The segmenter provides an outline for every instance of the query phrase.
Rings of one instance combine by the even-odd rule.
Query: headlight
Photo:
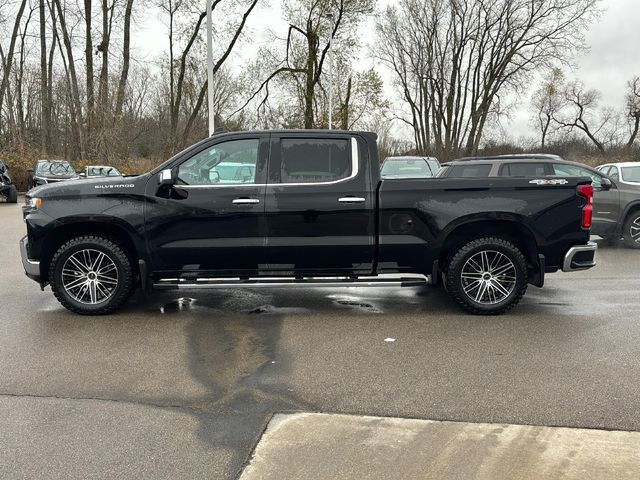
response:
[[[27,199],[28,205],[30,207],[35,209],[39,209],[40,208],[42,203],[42,199],[37,197],[32,197]]]
[[[37,183],[48,184],[47,179],[41,177],[35,176],[34,179],[35,182]]]

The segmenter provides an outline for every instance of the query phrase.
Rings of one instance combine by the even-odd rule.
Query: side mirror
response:
[[[174,180],[173,173],[171,169],[165,169],[160,172],[159,180],[159,184],[163,186],[166,185],[171,186],[174,184]]]
[[[607,191],[611,189],[613,186],[613,184],[611,180],[607,178],[603,177],[601,180],[602,189],[603,191]]]

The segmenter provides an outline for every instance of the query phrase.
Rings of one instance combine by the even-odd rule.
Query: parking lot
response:
[[[597,267],[587,272],[549,275],[544,289],[531,288],[520,305],[506,316],[477,318],[459,311],[440,289],[396,289],[222,290],[138,295],[116,315],[84,318],[64,310],[47,289],[43,292],[23,274],[17,243],[25,231],[19,205],[0,204],[0,449],[0,477],[88,477],[97,473],[115,478],[235,478],[243,468],[272,415],[279,412],[324,412],[456,421],[578,427],[639,431],[640,427],[640,252],[601,243]]]

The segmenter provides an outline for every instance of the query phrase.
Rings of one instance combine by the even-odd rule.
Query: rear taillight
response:
[[[582,210],[582,219],[581,224],[582,228],[586,229],[590,229],[592,225],[593,205],[593,189],[592,185],[577,185],[577,194],[585,199],[586,203]]]

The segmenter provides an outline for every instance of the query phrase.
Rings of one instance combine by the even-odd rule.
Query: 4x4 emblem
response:
[[[528,183],[534,184],[541,185],[564,185],[569,183],[568,180],[564,179],[534,179],[536,180],[532,180]]]

